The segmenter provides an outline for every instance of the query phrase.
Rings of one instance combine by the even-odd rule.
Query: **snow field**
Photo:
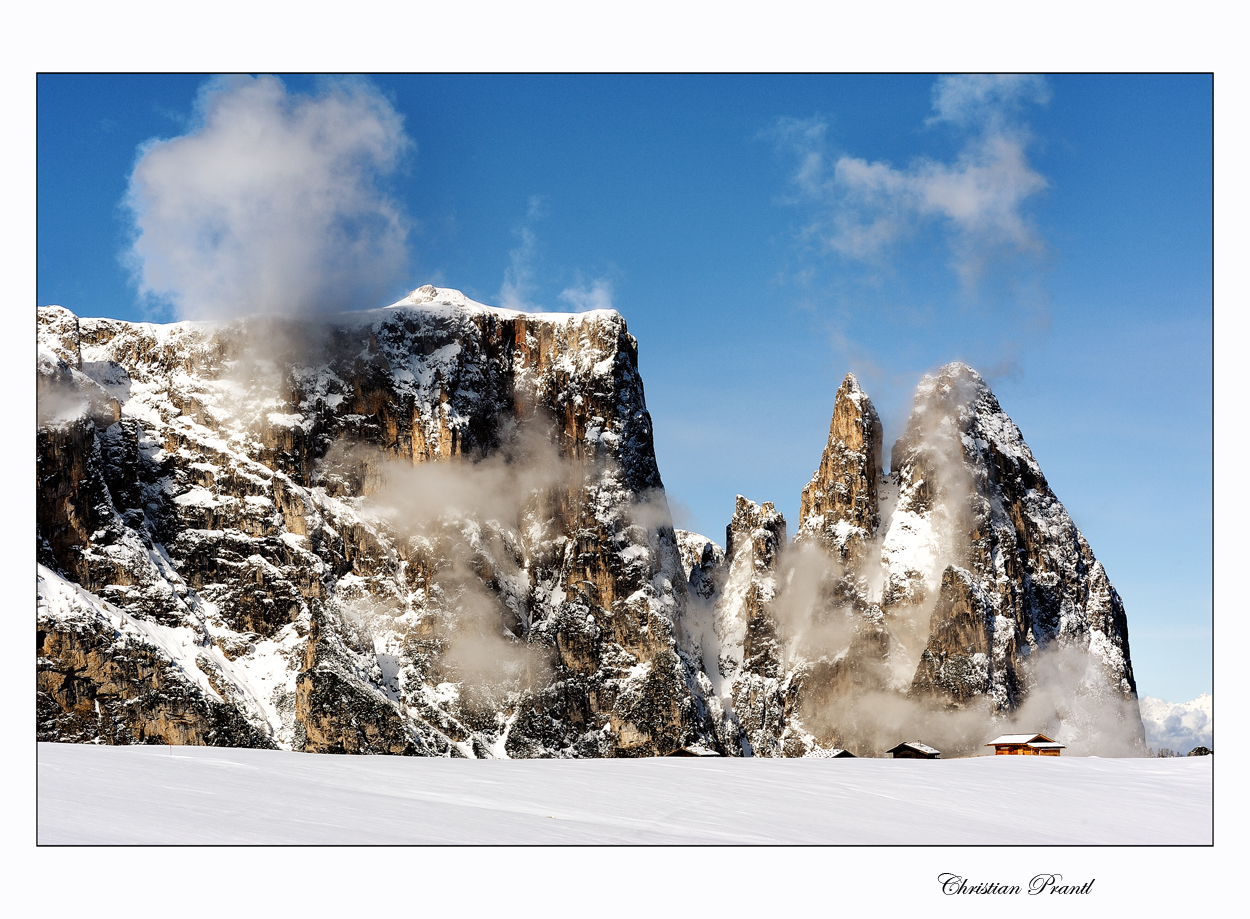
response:
[[[1212,757],[1145,759],[982,757],[943,761],[798,759],[482,760],[319,755],[247,749],[149,746],[117,747],[38,744],[38,843],[47,844],[525,844],[1144,845],[1206,845],[1212,842]]]

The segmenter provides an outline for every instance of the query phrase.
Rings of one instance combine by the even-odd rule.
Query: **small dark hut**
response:
[[[897,759],[901,758],[922,759],[938,759],[941,755],[939,751],[918,741],[901,743],[887,752]]]
[[[664,755],[670,757],[717,757],[723,755],[715,751],[703,747],[693,746],[678,748],[671,752]]]

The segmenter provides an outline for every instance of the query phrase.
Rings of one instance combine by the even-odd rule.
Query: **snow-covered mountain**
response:
[[[1077,750],[1116,752],[1141,741],[1121,602],[1011,423],[976,372],[957,364],[921,384],[912,418],[885,475],[877,413],[851,376],[838,391],[826,455],[807,489],[794,546],[775,508],[739,497],[724,549],[702,536],[673,530],[656,462],[634,341],[618,313],[527,314],[475,304],[457,291],[426,287],[387,309],[302,320],[275,317],[164,326],[79,317],[57,306],[39,309],[38,735],[41,740],[200,743],[322,751],[494,757],[657,755],[692,746],[734,755],[817,755],[835,746],[873,755],[918,731],[950,753],[973,752],[1006,723],[1057,733]]]
[[[1153,749],[1168,749],[1185,754],[1198,745],[1214,750],[1213,737],[1213,700],[1210,694],[1204,693],[1196,699],[1182,703],[1171,703],[1148,696],[1141,697],[1139,701],[1145,732],[1145,743]]]
[[[222,736],[213,714],[226,705],[251,727],[225,741],[320,751],[522,756],[651,754],[679,747],[699,732],[692,673],[673,650],[686,587],[654,457],[634,341],[617,313],[530,315],[481,306],[455,291],[423,288],[391,308],[307,322],[274,318],[161,326],[81,318],[55,306],[39,310],[41,425],[39,431],[40,737],[74,740],[212,742]]]
[[[786,548],[786,523],[773,508],[739,497],[720,568],[698,572],[701,583],[717,585],[690,602],[711,607],[715,628],[702,630],[705,670],[719,673],[713,705],[755,755],[804,755],[839,746],[861,755],[877,755],[905,737],[920,737],[947,753],[976,754],[996,730],[1044,731],[1077,753],[1135,755],[1144,751],[1123,605],[1091,550],[1048,485],[1023,438],[978,374],[963,364],[952,364],[920,382],[907,428],[892,450],[889,475],[882,468],[882,432],[876,411],[852,374],[837,391],[829,439],[819,467],[804,491],[794,546]]]

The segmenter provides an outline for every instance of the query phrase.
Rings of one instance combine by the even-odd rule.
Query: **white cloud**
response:
[[[991,259],[1009,254],[1038,253],[1045,247],[1024,211],[1025,202],[1049,184],[1031,165],[1024,150],[1030,137],[1017,116],[1024,103],[1044,103],[1049,98],[1046,84],[1038,77],[941,77],[934,86],[931,124],[944,123],[966,132],[965,146],[951,163],[922,158],[903,168],[846,155],[832,161],[825,149],[826,124],[818,119],[782,121],[778,133],[800,162],[793,178],[803,197],[818,202],[821,211],[804,233],[845,257],[867,261],[882,259],[891,245],[934,221],[942,227],[953,254],[953,266],[967,286],[975,283]]]
[[[1140,710],[1145,732],[1147,746],[1155,749],[1166,748],[1185,754],[1196,746],[1213,747],[1212,699],[1208,693],[1187,703],[1172,703],[1146,696],[1140,698]]]
[[[1049,87],[1040,75],[1014,74],[1008,75],[979,74],[943,76],[936,81],[932,91],[934,114],[927,123],[944,121],[963,126],[977,126],[987,121],[1000,122],[1016,115],[1024,103],[1047,104],[1050,98]]]
[[[128,257],[142,296],[171,304],[183,317],[216,317],[253,312],[296,312],[347,309],[378,304],[406,265],[406,220],[398,205],[384,195],[376,180],[394,171],[413,145],[403,130],[402,118],[375,88],[360,80],[326,80],[315,96],[291,95],[277,77],[235,77],[213,80],[200,91],[195,126],[183,136],[147,143],[135,164],[126,201],[133,214],[136,235]]]
[[[589,286],[581,285],[567,288],[560,293],[559,298],[569,304],[576,311],[580,312],[601,309],[613,309],[613,289],[610,279],[596,279]]]
[[[521,311],[534,311],[535,307],[526,299],[534,286],[534,273],[532,265],[535,257],[536,241],[534,233],[527,227],[523,227],[516,231],[522,244],[509,251],[509,264],[504,273],[504,280],[499,293],[499,305],[504,308]]]

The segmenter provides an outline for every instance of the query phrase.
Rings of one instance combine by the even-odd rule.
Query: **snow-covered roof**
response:
[[[940,751],[918,741],[904,742],[899,744],[888,752],[893,752],[905,748],[909,748],[927,754],[940,755]]]
[[[666,756],[678,756],[717,757],[723,755],[709,748],[696,744],[679,748]]]
[[[1062,749],[1066,748],[1065,745],[1057,742],[1049,741],[1045,742],[1031,742],[1026,745],[1032,749]]]
[[[1040,733],[1033,733],[1029,734],[1004,734],[984,745],[990,746],[1007,745],[1020,745],[1031,744],[1038,741],[1049,743],[1055,743],[1052,739]]]

